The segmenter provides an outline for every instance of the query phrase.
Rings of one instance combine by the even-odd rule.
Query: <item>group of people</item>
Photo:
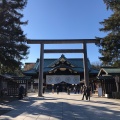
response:
[[[56,91],[58,95],[60,91],[60,87],[58,86],[57,85],[56,90]],[[70,94],[71,88],[69,87],[67,87],[67,92],[69,96]],[[52,86],[52,93],[54,93],[54,86]]]
[[[74,86],[73,90],[76,95],[78,93],[79,94],[81,90],[82,89],[77,86]]]
[[[73,89],[73,90],[75,94],[78,93],[79,95],[79,91],[82,95],[83,94],[82,99],[83,101],[85,97],[85,99],[90,101],[91,89],[90,87],[84,85],[83,88],[82,86],[78,92],[78,88],[77,90],[75,86]],[[71,89],[70,87],[67,87],[67,94],[70,95]],[[59,94],[60,90],[59,86],[57,86],[56,89],[57,94]],[[52,93],[54,93],[54,86],[52,86]],[[43,95],[45,91],[45,87],[43,87]]]
[[[82,99],[83,101],[85,96],[87,98],[85,99],[90,101],[90,98],[91,88],[87,86],[83,86],[83,92],[82,90],[83,95]]]

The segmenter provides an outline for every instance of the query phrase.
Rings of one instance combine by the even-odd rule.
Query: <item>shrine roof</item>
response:
[[[95,69],[90,69],[89,73],[98,74],[99,70]]]
[[[31,70],[23,71],[23,74],[30,75],[28,74],[35,75],[37,74],[37,71],[34,69],[29,69]]]
[[[73,70],[74,71],[80,72],[84,72],[83,59],[84,58],[67,58],[63,55],[61,55],[61,57],[57,59],[54,59],[50,58],[44,59],[44,72],[47,72],[55,68],[56,67],[60,67],[60,63],[65,63],[68,65],[63,67],[68,67],[69,65],[69,69]],[[39,71],[39,59],[37,59],[37,60],[33,68],[33,69],[26,71],[22,72],[25,74],[37,74]],[[97,73],[99,72],[91,68],[91,65],[89,59],[87,59],[88,64],[88,68],[91,74],[92,73]]]
[[[98,74],[98,76],[103,75],[101,74],[108,75],[120,75],[120,68],[110,67],[103,67],[105,68],[101,68]]]

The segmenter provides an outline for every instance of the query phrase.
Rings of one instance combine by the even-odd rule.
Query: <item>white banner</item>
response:
[[[46,75],[46,83],[49,84],[57,84],[63,82],[65,82],[71,84],[79,84],[80,82],[80,76],[78,75]]]

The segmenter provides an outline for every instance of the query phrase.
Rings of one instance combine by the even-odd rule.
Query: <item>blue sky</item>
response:
[[[28,0],[28,3],[26,7],[22,12],[24,16],[23,20],[27,20],[29,21],[27,26],[23,26],[24,33],[27,34],[27,38],[30,39],[94,39],[96,35],[98,37],[102,37],[106,35],[106,33],[101,32],[100,33],[99,28],[104,27],[98,23],[100,22],[107,18],[111,15],[111,11],[107,11],[106,9],[106,5],[104,4],[103,0]],[[91,63],[97,62],[99,61],[99,57],[101,56],[98,51],[98,47],[94,44],[88,44],[87,47],[87,54],[89,59]],[[40,45],[29,45],[30,47],[30,53],[27,60],[23,60],[23,63],[28,62],[36,62],[37,58],[39,58],[40,54]],[[82,48],[82,44],[76,44],[72,45],[70,44],[60,45],[54,44],[56,45],[45,45],[46,50],[47,49],[69,49]],[[65,54],[66,57],[71,58],[82,58],[84,54]],[[62,55],[60,54],[44,54],[44,58],[58,58]]]

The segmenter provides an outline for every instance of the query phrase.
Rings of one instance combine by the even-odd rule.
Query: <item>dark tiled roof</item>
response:
[[[89,73],[91,73],[98,74],[99,70],[95,69],[90,69]]]
[[[110,74],[119,73],[120,75],[120,68],[103,68],[106,72]]]
[[[83,58],[67,58],[63,55],[58,59],[44,59],[44,72],[47,72],[53,69],[54,69],[55,65],[56,64],[62,59],[63,59],[69,64],[70,64],[71,69],[78,72],[84,72],[83,62]],[[29,73],[27,74],[32,74],[33,73],[34,74],[38,72],[39,70],[39,59],[37,59],[36,63],[33,69],[32,69],[28,71],[23,72],[26,74]],[[92,73],[93,72],[94,73],[99,72],[91,69],[90,61],[88,59],[88,67],[90,72]]]
[[[23,70],[23,74],[28,75],[26,74],[30,75],[29,74],[33,75],[37,74],[37,71],[34,69],[30,69],[32,70],[24,71]]]
[[[79,59],[78,58],[70,59],[68,58],[68,60],[67,60],[69,63],[71,63],[71,65],[73,65],[74,67],[80,67],[83,68],[83,59],[81,58]],[[55,59],[44,59],[44,67],[50,67],[55,64],[56,62],[58,62],[58,60],[55,60]],[[91,66],[89,60],[88,60],[88,68],[91,68]],[[52,62],[52,64],[50,64],[50,66],[49,66],[49,63],[51,63]],[[54,63],[54,64],[53,64]]]
[[[10,79],[8,80],[12,79],[12,77],[8,75],[0,75],[0,80],[3,79]]]
[[[78,68],[75,67],[71,69],[75,70],[74,71],[80,72],[84,72],[84,69],[79,67],[80,68],[76,67]]]
[[[120,68],[107,67],[103,68],[101,68],[98,74],[98,76],[102,75],[104,73],[106,75],[120,75]]]
[[[51,62],[47,67],[51,67],[57,63],[61,60],[64,59],[66,61],[68,61],[68,59],[62,54],[60,58],[55,60],[56,61]]]

